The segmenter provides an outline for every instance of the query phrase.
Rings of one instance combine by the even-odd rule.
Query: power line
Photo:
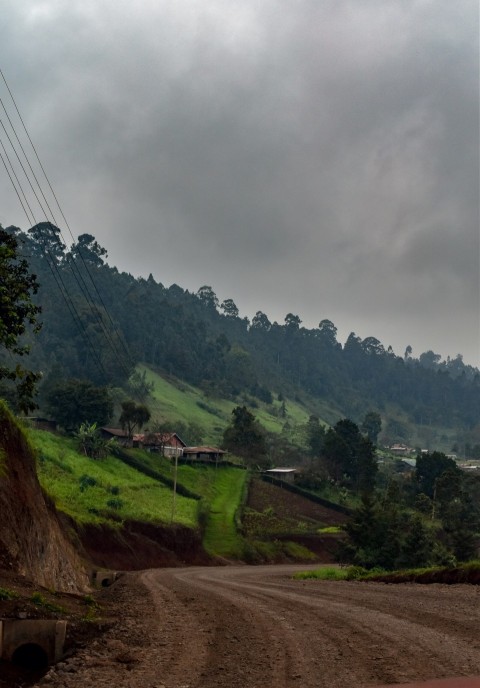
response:
[[[121,359],[109,332],[100,316],[77,265],[72,257],[71,265],[74,278],[94,316],[102,329],[110,347],[120,366],[128,375],[130,371]],[[19,145],[47,207],[56,224],[55,217],[45,196],[37,177],[34,172],[24,148],[21,143],[15,128],[9,116],[2,98],[0,96],[0,102],[6,115],[11,128]],[[0,123],[23,171],[31,189],[45,217],[50,228],[51,223],[48,219],[48,215],[33,185],[14,144],[5,127],[4,123],[0,119]],[[60,230],[60,235],[65,246],[65,241]],[[108,311],[104,304],[104,308],[108,315]],[[34,215],[29,205],[29,208],[34,218]],[[46,239],[43,244],[46,245]],[[128,356],[130,356],[129,352],[127,351]],[[27,214],[27,219],[30,221]],[[80,319],[77,312],[77,317]]]
[[[3,72],[0,67],[0,74],[4,82],[12,101],[25,133],[35,154],[37,160],[49,187],[61,215],[69,231],[72,240],[76,241],[67,219],[64,213],[47,174],[38,154],[37,150],[31,138],[20,112],[15,99]],[[120,337],[115,325],[106,306],[85,260],[80,251],[79,254],[84,266],[103,307],[109,318],[112,326],[127,356],[133,364],[131,355],[122,337]],[[54,220],[56,225],[58,223]]]
[[[108,377],[102,363],[98,357],[81,318],[69,294],[58,268],[55,257],[48,251],[46,239],[43,234],[43,229],[39,226],[11,162],[2,143],[2,145],[16,180],[35,223],[39,230],[39,236],[43,242],[44,256],[48,253],[52,266],[47,258],[47,263],[67,305],[72,317],[83,332],[92,349],[96,361],[100,366],[107,381]],[[117,362],[129,377],[130,372],[118,350],[117,346],[99,313],[97,305],[93,300],[92,295],[75,260],[75,256],[71,253],[67,254],[72,270],[72,274],[87,303],[100,326]],[[69,224],[67,220],[24,122],[11,90],[1,69],[0,73],[14,105],[15,109],[54,199],[70,233],[73,241],[75,241]],[[105,313],[110,321],[113,330],[125,353],[127,360],[133,368],[135,363],[121,335],[118,331],[87,264],[79,247],[78,253]],[[18,135],[1,96],[0,102],[25,159],[47,208],[56,226],[57,221]],[[51,223],[16,149],[2,121],[2,126],[33,193],[45,217],[48,228],[53,231]],[[29,223],[31,222],[21,197],[2,156],[2,159]],[[146,398],[137,390],[136,394],[143,402]],[[59,228],[60,237],[66,247],[66,242]]]

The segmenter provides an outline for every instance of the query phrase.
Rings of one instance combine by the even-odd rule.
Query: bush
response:
[[[124,505],[124,503],[121,499],[117,498],[112,498],[107,501],[107,507],[108,507],[115,510],[121,510]]]
[[[89,487],[93,487],[97,485],[97,483],[96,479],[86,474],[85,474],[80,477],[79,481],[80,485],[80,491],[83,492]]]

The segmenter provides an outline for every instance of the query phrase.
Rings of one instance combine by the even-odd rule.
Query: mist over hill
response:
[[[212,287],[204,285],[194,294],[175,284],[167,288],[150,274],[147,278],[136,278],[107,264],[107,251],[89,234],[81,235],[69,249],[63,244],[59,229],[45,221],[26,232],[14,227],[7,228],[22,242],[22,255],[27,258],[40,286],[37,298],[42,308],[43,329],[32,343],[29,366],[44,373],[39,397],[40,405],[53,378],[85,378],[98,385],[125,386],[138,363],[143,363],[159,371],[195,385],[213,396],[270,403],[281,396],[300,400],[315,414],[320,402],[331,410],[322,419],[332,423],[343,415],[358,420],[371,410],[379,412],[385,420],[385,436],[389,441],[409,440],[408,424],[428,429],[434,426],[451,429],[451,437],[475,439],[480,427],[480,374],[477,368],[465,364],[461,356],[444,360],[431,349],[414,358],[408,346],[403,356],[397,355],[372,335],[362,340],[353,331],[343,344],[338,341],[335,324],[325,318],[313,329],[304,328],[298,315],[287,312],[283,323],[271,322],[267,314],[258,311],[251,321],[241,317],[233,299],[219,302]],[[8,388],[2,392],[8,398]],[[179,283],[182,272],[179,264]]]

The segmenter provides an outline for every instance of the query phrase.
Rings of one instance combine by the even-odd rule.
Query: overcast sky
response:
[[[466,362],[480,366],[479,189],[479,25],[477,0],[137,0],[3,0],[0,22],[1,66],[75,237],[88,231],[109,251],[109,262],[126,271],[195,291],[204,284],[212,286],[220,300],[233,297],[243,316],[252,317],[258,309],[280,323],[289,312],[299,315],[306,327],[316,327],[324,317],[336,323],[342,343],[352,330],[361,337],[375,336],[401,356],[409,343],[415,356],[430,348],[445,357],[462,353]],[[0,223],[28,226],[21,206],[2,166],[0,173]],[[2,83],[0,93],[6,104],[9,97]]]

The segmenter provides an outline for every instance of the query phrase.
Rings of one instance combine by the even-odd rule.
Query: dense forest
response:
[[[369,410],[376,411],[389,420],[386,426],[391,441],[408,441],[404,423],[450,428],[469,434],[480,428],[480,375],[478,370],[464,363],[461,356],[444,361],[431,350],[414,359],[409,346],[401,357],[372,336],[362,340],[353,331],[343,345],[338,341],[335,323],[325,319],[314,329],[304,328],[298,315],[287,313],[283,323],[271,322],[266,314],[258,311],[251,321],[241,317],[233,299],[219,302],[211,286],[202,286],[194,294],[175,284],[167,288],[151,275],[146,278],[136,278],[107,264],[107,251],[89,234],[82,234],[69,249],[63,242],[60,230],[46,221],[25,232],[13,226],[5,230],[18,239],[22,257],[26,259],[39,284],[34,300],[42,309],[40,316],[43,325],[30,352],[29,368],[42,373],[38,399],[40,404],[52,380],[60,378],[86,379],[97,385],[125,386],[139,362],[201,388],[212,395],[234,399],[241,395],[267,402],[285,396],[301,400],[315,412],[315,402],[325,401],[332,412],[324,420],[332,423],[344,415],[358,421]],[[11,395],[4,382],[3,397]]]

